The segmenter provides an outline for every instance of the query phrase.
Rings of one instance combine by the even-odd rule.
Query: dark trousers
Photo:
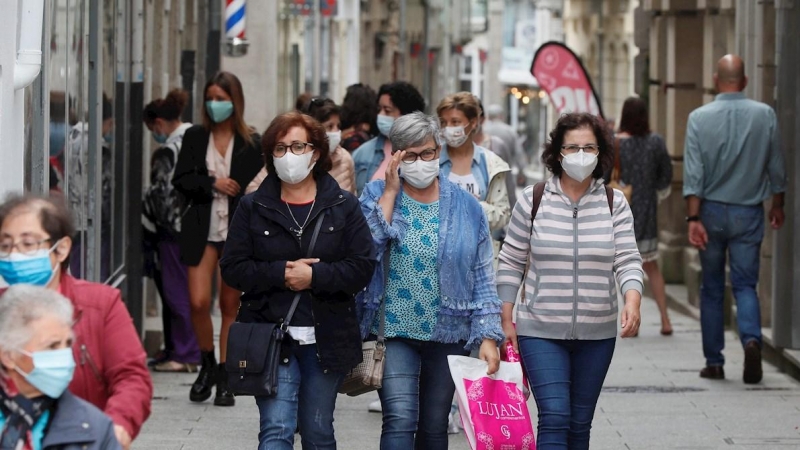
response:
[[[162,287],[160,292],[164,306],[164,315],[169,318],[170,359],[178,362],[195,364],[200,362],[200,350],[192,324],[190,302],[188,290],[188,282],[187,267],[180,262],[180,252],[178,244],[174,239],[162,238],[158,243],[158,254],[160,262],[160,275]]]

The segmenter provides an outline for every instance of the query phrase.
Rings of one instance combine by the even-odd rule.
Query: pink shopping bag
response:
[[[464,430],[472,450],[535,450],[534,432],[523,389],[522,369],[520,363],[501,362],[499,371],[491,376],[485,375],[488,367],[486,362],[473,358],[458,356],[448,356],[451,375],[454,380]]]

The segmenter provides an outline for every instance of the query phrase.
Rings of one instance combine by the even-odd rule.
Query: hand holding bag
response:
[[[363,358],[361,363],[350,371],[346,376],[339,389],[339,393],[346,394],[352,397],[376,390],[381,388],[385,359],[385,298],[382,298],[379,310],[380,319],[377,340],[362,343]],[[384,253],[384,280],[387,280],[389,265],[389,248]]]
[[[278,385],[277,374],[280,361],[282,345],[290,322],[299,302],[302,292],[297,292],[294,298],[286,317],[281,324],[271,323],[247,323],[235,322],[230,327],[227,344],[227,358],[225,364],[228,380],[229,389],[235,396],[276,396]],[[308,248],[307,257],[311,257],[322,223],[322,216],[316,220],[315,228]]]

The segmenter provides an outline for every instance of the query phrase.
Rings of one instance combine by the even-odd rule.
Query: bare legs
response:
[[[643,262],[643,269],[647,275],[654,296],[660,312],[661,320],[661,335],[668,335],[672,334],[672,328],[667,309],[664,279],[658,267],[657,261]]]

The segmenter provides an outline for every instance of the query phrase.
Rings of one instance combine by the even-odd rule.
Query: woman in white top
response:
[[[203,124],[194,126],[186,131],[172,182],[176,189],[185,197],[187,205],[181,221],[181,231],[178,239],[182,262],[188,266],[188,277],[192,322],[201,352],[202,368],[190,392],[190,401],[201,402],[210,398],[212,385],[218,384],[214,404],[220,406],[231,406],[235,403],[233,395],[228,391],[224,369],[228,329],[235,319],[239,303],[240,292],[224,283],[219,287],[222,322],[220,333],[220,363],[218,367],[214,352],[213,327],[210,315],[212,283],[227,235],[229,223],[246,187],[265,166],[260,150],[260,137],[244,122],[244,99],[241,83],[235,75],[227,72],[219,72],[209,80],[204,89],[205,105],[203,109]]]

